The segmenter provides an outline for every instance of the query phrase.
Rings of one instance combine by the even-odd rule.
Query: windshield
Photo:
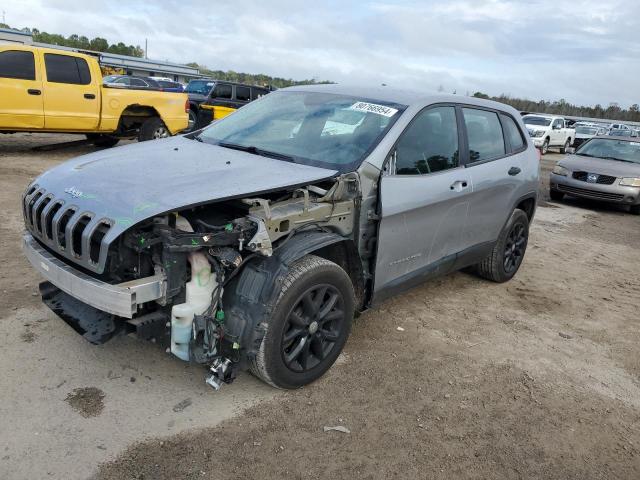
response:
[[[240,147],[251,152],[304,164],[347,172],[357,168],[366,154],[375,147],[406,106],[379,101],[340,95],[314,92],[293,92],[281,91],[272,93],[246,105],[231,115],[209,126],[197,138],[203,141],[232,148]]]
[[[636,142],[623,140],[595,138],[583,144],[575,153],[577,155],[618,160],[636,163],[640,164],[640,142]]]
[[[544,117],[536,116],[530,116],[528,115],[523,117],[523,120],[525,124],[530,125],[545,126],[549,126],[550,125],[552,120],[548,118]]]
[[[201,80],[191,80],[185,90],[186,93],[199,94],[204,95],[208,95],[210,91],[214,86],[215,82],[211,81]]]
[[[596,127],[580,126],[576,128],[576,133],[579,134],[596,135],[598,132],[598,128]]]

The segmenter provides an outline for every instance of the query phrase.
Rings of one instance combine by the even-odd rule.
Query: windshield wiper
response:
[[[288,161],[292,162],[296,161],[294,157],[276,152],[267,151],[254,146],[246,146],[232,143],[224,142],[218,142],[217,145],[226,148],[242,151],[253,154],[266,157]]]

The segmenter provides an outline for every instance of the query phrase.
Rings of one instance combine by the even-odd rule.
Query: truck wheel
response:
[[[143,122],[139,130],[138,139],[139,142],[156,139],[165,138],[170,136],[170,133],[165,125],[161,119],[157,117],[150,117]]]
[[[550,189],[549,193],[551,200],[555,201],[559,201],[563,200],[565,194],[557,190],[551,189]]]
[[[541,148],[541,155],[545,155],[548,153],[549,145],[550,141],[549,138],[546,138]]]
[[[297,388],[312,382],[322,376],[333,364],[342,350],[349,335],[355,306],[355,297],[352,283],[346,272],[335,263],[313,255],[308,255],[292,264],[282,280],[282,289],[267,325],[267,331],[251,367],[252,373],[272,386],[287,389]]]
[[[184,133],[192,132],[195,128],[197,119],[197,113],[193,109],[189,109],[188,116],[188,126]]]
[[[120,139],[116,137],[110,135],[100,134],[87,134],[86,136],[88,140],[92,142],[95,146],[99,147],[103,147],[107,148],[115,146],[119,141]]]
[[[478,264],[477,270],[479,275],[484,278],[499,283],[506,282],[512,278],[518,270],[524,257],[528,241],[529,225],[528,217],[525,212],[519,209],[515,209],[512,214],[509,220],[503,229],[492,251],[483,261]]]
[[[568,138],[565,143],[563,147],[560,148],[560,152],[561,154],[565,154],[568,148],[570,148],[571,144],[571,140],[572,139]]]

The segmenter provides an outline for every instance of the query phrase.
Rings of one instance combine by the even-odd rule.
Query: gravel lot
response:
[[[32,177],[63,160],[94,150],[92,146],[77,146],[51,152],[32,152],[31,147],[74,138],[23,134],[0,137],[0,265],[0,365],[4,366],[0,382],[0,478],[108,479],[295,478],[640,478],[640,369],[638,311],[640,295],[640,219],[617,208],[577,201],[547,204],[546,189],[531,232],[530,246],[523,266],[514,280],[499,286],[461,272],[420,286],[358,318],[342,359],[321,381],[295,392],[277,392],[246,374],[217,394],[204,385],[204,369],[183,364],[152,345],[121,337],[101,347],[91,346],[40,304],[36,293],[38,279],[19,252],[21,230],[20,194]],[[543,183],[559,155],[550,154],[542,159]],[[324,426],[344,426],[350,433],[323,430]]]

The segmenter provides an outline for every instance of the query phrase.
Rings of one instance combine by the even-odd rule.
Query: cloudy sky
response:
[[[0,0],[0,10],[6,10],[6,23],[19,27],[33,27],[53,33],[104,37],[111,42],[143,45],[146,37],[149,41],[149,57],[183,63],[194,61],[214,69],[261,73],[298,79],[315,77],[345,83],[387,84],[395,86],[436,90],[441,84],[446,91],[462,93],[478,91],[549,100],[564,98],[573,103],[588,104],[618,102],[623,108],[640,101],[640,0],[448,0],[396,1],[206,0],[103,1],[93,0]]]

